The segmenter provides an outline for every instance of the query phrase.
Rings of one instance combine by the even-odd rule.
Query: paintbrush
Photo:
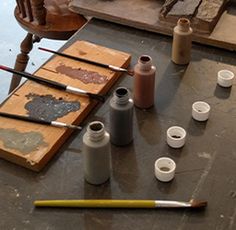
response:
[[[72,129],[77,129],[81,130],[82,128],[83,127],[79,126],[63,123],[64,122],[50,121],[44,120],[37,118],[26,116],[14,114],[4,113],[6,112],[0,112],[0,116],[8,118],[20,120],[29,122],[41,124],[45,125],[49,125],[57,127],[64,127]]]
[[[67,85],[50,80],[42,78],[41,77],[30,74],[30,73],[18,71],[8,67],[0,65],[0,69],[4,70],[8,72],[19,75],[36,82],[42,84],[61,90],[75,94],[84,95],[89,97],[93,99],[100,100],[98,101],[104,102],[105,100],[104,96],[96,94],[91,93],[81,89]]]
[[[188,202],[175,201],[155,200],[36,200],[33,204],[37,207],[59,207],[80,208],[192,208],[194,209],[199,208],[203,208],[207,206],[207,202],[205,201],[201,201],[191,200]]]
[[[113,71],[118,72],[124,72],[132,76],[134,75],[134,71],[132,70],[130,70],[119,67],[112,65],[102,63],[83,58],[70,55],[63,53],[58,52],[56,51],[41,47],[38,48],[38,49],[58,55],[64,57],[78,61],[79,61],[91,64],[105,68],[107,68]]]

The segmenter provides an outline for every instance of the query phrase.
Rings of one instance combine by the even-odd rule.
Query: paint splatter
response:
[[[56,71],[59,73],[64,74],[71,78],[80,80],[81,81],[85,84],[93,83],[96,84],[105,84],[108,80],[107,76],[103,75],[101,75],[98,73],[93,71],[89,71],[84,69],[78,68],[73,68],[62,64],[56,67]]]
[[[1,141],[2,141],[5,148],[14,149],[19,151],[23,154],[25,155],[37,150],[39,146],[48,146],[48,144],[44,142],[43,137],[43,135],[39,132],[32,131],[28,132],[19,132],[18,130],[14,129],[4,129],[0,128],[0,135]]]
[[[204,152],[199,152],[198,155],[198,157],[202,158],[211,159],[211,154]]]
[[[59,118],[64,116],[71,112],[76,111],[80,109],[80,102],[78,101],[66,101],[61,98],[57,99],[51,95],[40,95],[29,93],[31,94],[26,95],[27,99],[31,99],[31,101],[30,101],[25,104],[25,108],[28,112],[29,116],[49,121],[53,121],[58,119]]]
[[[79,55],[83,56],[81,55],[86,55],[87,53],[81,50],[77,51],[79,52]]]

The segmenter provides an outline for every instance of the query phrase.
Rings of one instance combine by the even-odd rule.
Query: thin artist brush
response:
[[[67,85],[50,80],[42,78],[38,76],[33,75],[29,73],[25,72],[18,71],[8,67],[0,65],[0,69],[4,70],[11,73],[19,75],[36,82],[50,86],[54,88],[75,94],[83,95],[88,96],[91,98],[104,102],[105,100],[104,96],[96,94],[91,93],[80,89],[78,88]]]
[[[33,204],[37,207],[58,207],[79,208],[152,208],[187,208],[203,208],[207,206],[207,202],[205,201],[201,201],[191,200],[188,202],[175,201],[157,200],[36,200]]]
[[[49,125],[57,127],[64,127],[72,129],[77,129],[81,130],[82,128],[83,127],[79,126],[63,123],[64,122],[50,121],[44,120],[37,118],[26,116],[21,115],[13,114],[2,112],[0,112],[0,116],[13,119],[21,120],[29,122],[41,124],[45,125]]]
[[[78,61],[84,62],[98,66],[110,69],[116,72],[124,72],[132,76],[134,75],[134,71],[126,69],[112,65],[102,63],[83,58],[70,55],[63,53],[58,52],[56,51],[41,47],[38,48],[38,49],[58,55],[64,57]]]

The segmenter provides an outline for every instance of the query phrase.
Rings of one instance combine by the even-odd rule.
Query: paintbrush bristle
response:
[[[134,71],[132,70],[127,70],[127,72],[130,76],[134,76]]]
[[[190,200],[191,207],[194,208],[203,208],[207,206],[207,201],[200,201],[194,200]]]
[[[97,100],[98,100],[103,103],[105,102],[105,97],[102,95],[91,93],[87,92],[86,94],[91,98]]]

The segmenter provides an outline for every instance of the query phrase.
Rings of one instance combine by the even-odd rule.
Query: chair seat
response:
[[[20,48],[20,52],[17,56],[15,64],[15,70],[24,71],[28,63],[29,59],[29,54],[32,49],[35,42],[40,42],[41,38],[53,39],[60,40],[67,40],[87,22],[87,19],[81,15],[77,14],[73,12],[69,11],[68,6],[69,0],[16,0],[17,5],[14,11],[15,18],[21,27],[27,31],[27,35],[26,36],[21,43]],[[9,93],[13,91],[19,84],[21,80],[21,77],[15,74],[12,79],[9,90]]]
[[[35,21],[30,22],[28,18],[22,18],[22,17],[17,6],[15,9],[14,14],[16,19],[21,26],[27,31],[41,38],[55,39],[60,40],[67,40],[79,29],[88,21],[84,16],[69,11],[65,0],[60,0],[56,2],[51,0],[47,0],[45,3],[45,7],[47,10],[46,21],[46,25],[40,25]]]

